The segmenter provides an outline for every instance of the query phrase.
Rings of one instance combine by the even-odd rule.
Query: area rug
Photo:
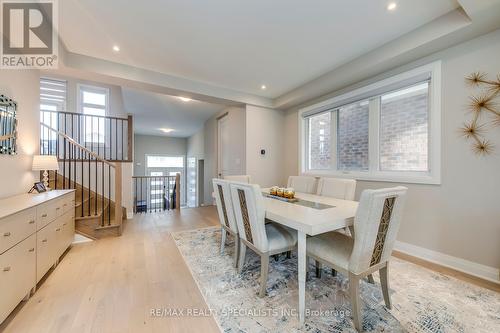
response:
[[[306,299],[307,317],[304,325],[299,324],[297,314],[298,293],[297,282],[297,259],[294,253],[290,259],[280,255],[277,262],[271,258],[266,298],[258,298],[260,267],[260,258],[248,249],[244,269],[240,276],[233,266],[233,244],[228,243],[222,256],[219,252],[220,230],[216,227],[173,233],[173,237],[218,324],[223,332],[356,332],[352,324],[348,288],[348,279],[340,273],[334,277],[326,268],[320,279],[315,277],[313,265],[309,267],[310,274],[306,286]],[[375,285],[362,281],[361,286],[363,329],[369,332],[500,332],[500,294],[446,276],[393,257],[390,268],[390,290],[393,308],[389,311],[385,308],[377,273],[374,275]]]

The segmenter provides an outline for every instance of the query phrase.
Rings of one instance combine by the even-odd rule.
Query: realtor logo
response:
[[[1,57],[0,67],[5,69],[10,68],[16,69],[57,68],[58,62],[57,8],[55,0],[0,0],[2,24]]]

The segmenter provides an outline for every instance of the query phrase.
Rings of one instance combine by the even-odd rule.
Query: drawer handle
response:
[[[43,243],[47,242],[47,239],[43,239],[42,241]]]
[[[66,202],[63,206],[67,206]]]
[[[56,210],[60,210],[60,207],[56,207]]]
[[[63,223],[63,226],[66,226],[67,224],[68,223]]]
[[[58,228],[57,227],[56,231],[60,231],[62,229]]]
[[[4,270],[2,271],[7,272],[11,270],[11,267],[9,266],[2,269]]]
[[[34,250],[36,249],[33,248],[29,249],[29,252],[34,252]]]
[[[30,219],[29,224],[34,224],[35,222],[35,220],[31,220]]]
[[[41,217],[43,218],[47,217],[47,214],[42,214]]]
[[[6,232],[5,234],[4,232],[4,237],[8,237],[12,235],[11,234],[10,232]]]

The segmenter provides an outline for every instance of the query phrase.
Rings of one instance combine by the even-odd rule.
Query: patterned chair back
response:
[[[267,252],[268,248],[268,241],[265,226],[265,208],[262,193],[260,187],[255,184],[231,183],[230,185],[235,214],[240,237],[253,245],[260,251]]]
[[[317,195],[330,197],[339,199],[348,200],[354,200],[356,187],[356,180],[352,179],[332,178],[320,178],[318,184]]]
[[[297,192],[313,194],[316,190],[317,181],[315,177],[309,176],[289,176],[288,181],[287,187],[292,187]]]
[[[235,218],[232,199],[230,190],[229,181],[220,179],[213,178],[213,186],[215,195],[216,205],[220,222],[224,226],[228,228],[232,231],[237,234],[238,230]]]
[[[245,183],[249,184],[250,182],[251,184],[251,176],[249,175],[232,175],[228,176],[224,176],[224,179],[230,181]]]
[[[375,190],[366,190],[362,192],[354,223],[354,247],[350,259],[349,266],[349,270],[356,274],[362,273],[372,266],[382,262],[388,261],[391,255],[401,221],[403,208],[407,190],[405,186]]]

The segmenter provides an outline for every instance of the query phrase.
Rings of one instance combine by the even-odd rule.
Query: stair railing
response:
[[[146,213],[159,212],[174,209],[180,209],[180,175],[178,172],[176,175],[168,176],[132,176],[134,197],[133,198],[134,208],[134,213]]]
[[[75,189],[79,202],[75,202],[77,213],[76,217],[96,217],[100,215],[100,226],[104,228],[111,225],[120,226],[120,234],[122,223],[122,168],[121,163],[107,161],[96,153],[85,147],[66,134],[41,122],[42,129],[48,133],[48,137],[54,138],[57,143],[55,151],[44,146],[40,146],[40,154],[45,155],[56,155],[59,162],[59,170],[50,172],[49,177],[51,187],[55,189]]]
[[[105,160],[113,162],[116,161],[131,162],[133,158],[132,142],[133,136],[133,119],[131,115],[126,118],[93,115],[71,112],[41,110],[41,123],[72,138],[77,143],[95,153]],[[42,126],[40,141],[40,145],[48,154],[57,155],[58,139],[52,135]]]

